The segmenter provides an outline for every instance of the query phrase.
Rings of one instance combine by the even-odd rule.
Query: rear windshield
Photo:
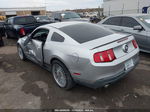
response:
[[[14,24],[18,25],[31,24],[36,23],[36,19],[34,17],[30,16],[28,17],[18,17],[14,19]]]
[[[80,24],[72,25],[60,28],[60,30],[64,32],[64,33],[68,35],[79,43],[83,43],[93,40],[104,37],[105,36],[107,36],[113,34],[113,32],[97,25],[93,24],[85,23]]]

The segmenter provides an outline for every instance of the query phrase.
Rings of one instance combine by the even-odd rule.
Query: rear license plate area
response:
[[[125,69],[126,71],[134,66],[133,60],[131,59],[126,62],[125,63]]]

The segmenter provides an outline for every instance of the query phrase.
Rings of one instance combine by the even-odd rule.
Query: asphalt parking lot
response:
[[[68,91],[63,90],[58,87],[53,80],[52,75],[47,71],[29,61],[24,62],[20,60],[17,54],[17,50],[15,45],[17,40],[5,40],[5,47],[0,47],[0,109],[38,109],[67,108],[72,108],[77,109],[75,108],[98,109],[150,109],[150,54],[144,53],[140,53],[140,57],[141,59],[139,64],[134,71],[131,72],[128,76],[112,85],[107,88],[100,88],[95,90],[79,85],[75,86],[72,90]]]

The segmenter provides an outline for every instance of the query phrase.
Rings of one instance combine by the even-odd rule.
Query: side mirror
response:
[[[134,28],[132,29],[140,31],[143,30],[143,27],[139,25],[140,26],[134,26]]]

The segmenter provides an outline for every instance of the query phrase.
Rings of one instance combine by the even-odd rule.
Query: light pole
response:
[[[138,0],[138,8],[137,13],[140,13],[140,1]]]
[[[123,2],[122,13],[123,15],[124,12],[124,4]]]
[[[46,12],[47,7],[46,9],[47,4],[46,6],[46,0],[45,0],[45,4],[44,2],[45,6],[45,8],[46,14],[47,16],[47,10]]]
[[[111,6],[109,4],[109,17],[110,15],[110,10]]]

